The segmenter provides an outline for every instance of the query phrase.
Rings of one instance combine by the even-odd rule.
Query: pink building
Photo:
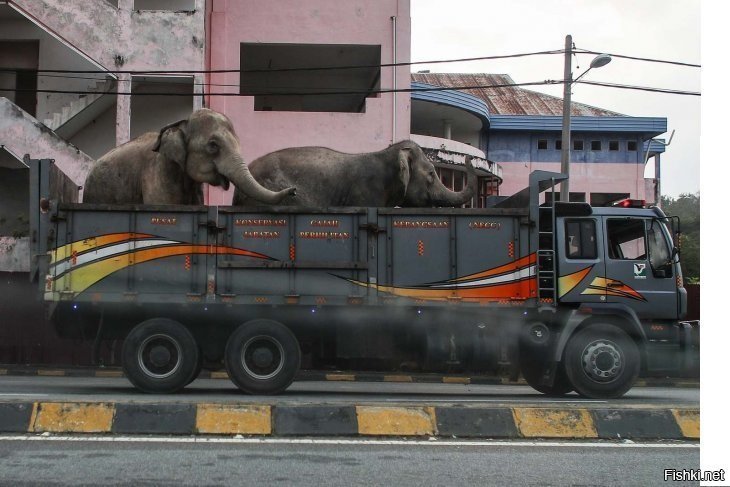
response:
[[[249,94],[253,96],[207,96],[209,107],[229,115],[240,138],[244,157],[248,162],[267,153],[286,147],[321,145],[345,152],[364,152],[380,150],[394,142],[410,138],[410,93],[367,94],[372,91],[410,88],[410,66],[381,67],[379,65],[410,61],[410,6],[407,0],[378,0],[354,2],[335,0],[281,0],[274,3],[266,0],[213,0],[206,3],[209,11],[207,60],[210,70],[236,70],[236,72],[211,73],[208,93]],[[210,192],[210,204],[231,202],[231,194],[226,195],[216,189]],[[358,92],[336,96],[315,94],[336,91]],[[336,66],[363,66],[356,69],[325,69]],[[300,70],[311,67],[326,68],[321,70]]]

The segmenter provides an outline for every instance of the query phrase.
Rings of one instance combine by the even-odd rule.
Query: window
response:
[[[436,170],[443,184],[450,190],[457,192],[463,190],[466,177],[466,172],[447,168],[437,167]],[[471,201],[463,205],[466,207],[471,207]]]
[[[584,145],[582,140],[574,140],[573,143],[573,150],[578,151],[583,151],[584,149]]]
[[[254,96],[254,111],[332,112],[365,113],[367,97],[377,97],[380,84],[381,45],[262,44],[258,43],[242,43],[240,54],[240,95]],[[331,68],[309,70],[301,68]],[[346,69],[334,69],[338,67],[349,67]]]
[[[548,146],[548,141],[545,139],[539,139],[537,143],[537,146],[538,150],[547,150]]]
[[[589,219],[581,219],[579,220],[567,220],[565,223],[566,247],[566,258],[571,259],[597,259],[596,228],[595,220]]]
[[[555,150],[562,150],[562,140],[556,140],[555,143]]]
[[[627,148],[628,151],[637,151],[637,145],[636,141],[628,141]]]
[[[608,254],[611,259],[622,260],[646,260],[646,238],[644,220],[636,219],[608,219],[607,225]]]
[[[134,0],[134,10],[151,10],[174,11],[195,11],[195,0]],[[117,0],[112,3],[118,5],[118,1],[118,0]]]
[[[0,67],[5,71],[0,72],[0,97],[7,98],[32,116],[36,116],[37,100],[38,78],[37,70],[39,65],[39,41],[10,41],[0,40]]]
[[[593,140],[595,141],[591,141],[591,151],[601,151],[601,141],[599,140]]]
[[[652,270],[655,277],[672,277],[672,256],[669,244],[662,230],[663,224],[658,220],[652,220],[647,231],[648,236],[649,258]]]
[[[609,151],[618,151],[619,149],[619,141],[615,140],[613,141],[609,141]]]

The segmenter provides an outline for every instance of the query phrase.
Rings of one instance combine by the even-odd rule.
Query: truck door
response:
[[[640,318],[677,319],[677,288],[672,264],[668,264],[671,258],[671,252],[665,227],[660,220],[646,217],[605,217],[606,278],[607,302],[622,303],[634,309]]]
[[[606,298],[605,287],[595,285],[605,274],[605,265],[602,257],[604,253],[602,234],[602,220],[596,217],[574,218],[558,218],[557,227],[557,248],[559,259],[558,297],[561,302],[605,302]]]

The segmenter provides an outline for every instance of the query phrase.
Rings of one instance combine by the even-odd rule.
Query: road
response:
[[[655,485],[664,483],[664,468],[699,469],[699,447],[695,444],[659,444],[494,442],[378,442],[359,440],[332,442],[317,440],[260,440],[253,444],[245,440],[220,442],[165,438],[146,438],[141,441],[121,438],[77,439],[26,439],[0,436],[0,483],[11,485],[47,484],[64,485],[409,485]]]
[[[698,407],[700,392],[697,388],[637,387],[619,400],[594,400],[581,398],[574,393],[561,398],[551,398],[538,393],[528,386],[520,385],[475,385],[419,383],[351,382],[322,382],[308,381],[296,382],[284,393],[278,396],[251,396],[240,393],[230,381],[221,379],[197,379],[181,393],[170,395],[145,394],[137,391],[124,378],[64,377],[46,377],[0,376],[0,400],[47,401],[86,401],[181,402],[235,403],[300,404],[364,404],[373,403],[451,405],[525,406],[558,404],[562,405],[577,404],[584,408],[597,407],[632,407],[644,405]]]

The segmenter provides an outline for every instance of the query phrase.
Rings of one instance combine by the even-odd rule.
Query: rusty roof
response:
[[[509,75],[505,74],[473,73],[411,73],[412,82],[424,83],[440,87],[451,88],[468,93],[481,99],[487,103],[490,113],[496,115],[542,115],[547,116],[562,115],[562,98],[557,97],[513,86],[507,87],[499,87],[499,85],[511,84],[515,83]],[[581,103],[571,102],[571,116],[626,116],[619,113],[595,107]],[[461,88],[476,86],[480,88]]]

